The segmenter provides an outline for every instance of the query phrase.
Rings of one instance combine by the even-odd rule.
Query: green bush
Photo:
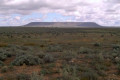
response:
[[[87,54],[95,52],[93,50],[88,48],[80,47],[79,51],[78,49],[78,54],[82,54],[81,53],[83,54]]]
[[[102,64],[96,64],[98,63],[94,64],[96,70],[101,71],[99,70],[103,70],[106,71],[107,69],[107,67],[106,66]]]
[[[118,64],[120,64],[120,57],[115,57],[113,61]]]
[[[27,52],[23,51],[24,50],[19,50],[16,55],[16,57],[21,57],[19,56],[27,55]]]
[[[9,45],[6,50],[7,55],[9,56],[11,53],[11,56],[17,56],[15,55],[20,56],[29,52],[30,54],[32,52],[33,48],[28,46],[24,46],[14,45]]]
[[[50,45],[49,47],[48,45],[47,52],[61,52],[62,51],[62,47],[58,45]]]
[[[40,58],[44,58],[46,54],[44,52],[41,52],[34,54]]]
[[[118,44],[114,45],[113,44],[113,49],[116,50],[120,49],[120,45],[116,45]]]
[[[66,65],[62,70],[61,72],[62,76],[61,75],[60,80],[80,80],[79,76],[78,75],[78,71],[76,66],[72,66]]]
[[[51,54],[46,54],[44,58],[43,59],[45,62],[46,63],[54,62],[55,59],[54,58]]]
[[[94,43],[95,48],[96,47],[99,47],[100,45],[100,43]]]
[[[14,66],[13,65],[9,65],[8,68],[11,72],[12,71],[14,70]]]
[[[40,75],[38,75],[38,74],[34,72],[33,74],[32,72],[31,79],[29,80],[44,80],[44,78],[42,74]]]
[[[45,75],[50,73],[47,69],[43,69],[40,71],[40,75],[41,74]]]
[[[98,70],[97,72],[99,76],[106,77],[107,75],[106,71],[102,70]]]
[[[3,61],[8,57],[3,53],[0,53],[0,60]]]
[[[8,71],[8,67],[6,66],[5,66],[1,68],[1,73],[4,73]]]
[[[4,62],[0,61],[0,66],[4,66]]]
[[[14,74],[8,74],[5,76],[5,80],[16,80],[16,75]]]
[[[0,50],[0,60],[4,61],[7,57],[11,57],[12,56],[10,52],[9,52],[4,49],[2,50]]]
[[[104,63],[104,57],[103,53],[97,53],[99,54],[95,54],[93,58],[93,60],[97,62],[98,63]]]
[[[13,55],[9,52],[5,52],[4,55],[8,56],[6,57],[11,57]]]
[[[33,50],[33,48],[28,46],[23,46],[22,45],[21,50],[28,51],[29,49],[29,51]]]
[[[22,73],[21,73],[17,75],[16,78],[18,80],[30,80],[30,75]]]
[[[81,75],[81,76],[80,80],[98,80],[98,74],[92,71],[87,71],[89,72],[83,72]]]
[[[118,64],[117,67],[118,71],[117,74],[120,75],[120,64]]]
[[[71,80],[71,77],[68,71],[67,70],[63,70],[62,72],[62,76],[61,79],[64,80]]]
[[[10,44],[7,46],[8,50],[15,51],[22,48],[20,47],[22,46],[11,44]]]
[[[0,77],[0,80],[4,80],[4,78],[2,77]]]
[[[77,57],[77,56],[76,52],[69,50],[71,51],[64,51],[61,56],[61,58],[62,58],[68,61],[72,59]]]
[[[43,60],[35,56],[31,55],[21,55],[23,56],[16,57],[16,58],[12,63],[13,65],[20,66],[24,64],[29,65],[38,65],[43,63]]]

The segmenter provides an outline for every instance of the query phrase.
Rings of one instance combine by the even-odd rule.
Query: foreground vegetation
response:
[[[72,28],[66,29],[68,28],[22,28],[18,27],[20,28],[0,28],[0,80],[120,80],[120,29],[118,28],[94,29]]]

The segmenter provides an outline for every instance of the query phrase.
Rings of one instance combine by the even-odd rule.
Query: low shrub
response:
[[[62,47],[58,45],[50,45],[49,47],[48,45],[47,52],[61,52],[62,51]]]
[[[57,65],[54,63],[50,63],[52,64],[48,64],[46,67],[47,69],[52,68],[53,68]]]
[[[102,70],[99,70],[97,71],[98,75],[103,77],[107,76],[107,75],[106,71]]]
[[[113,49],[116,50],[120,49],[120,45],[116,44],[117,45],[113,45]]]
[[[1,68],[1,73],[4,73],[8,71],[8,67],[6,66],[5,66]]]
[[[83,72],[81,75],[81,76],[80,80],[98,80],[98,74],[97,73],[92,71],[87,71],[89,72]]]
[[[78,75],[78,71],[76,66],[73,67],[73,66],[66,65],[62,70],[61,72],[62,76],[61,75],[60,80],[80,80],[79,76]]]
[[[78,49],[78,54],[82,54],[81,53],[83,54],[87,54],[95,52],[93,50],[88,48],[80,47],[79,51]]]
[[[97,62],[98,63],[104,63],[104,57],[103,53],[97,53],[99,54],[95,54],[93,58],[93,60]]]
[[[0,52],[0,60],[2,61],[6,60],[7,57],[11,57],[13,55],[8,51],[6,49],[5,47],[5,49],[1,49]]]
[[[120,75],[120,64],[118,64],[117,67],[118,71],[117,74]]]
[[[49,63],[54,62],[55,59],[54,58],[51,54],[46,54],[44,58],[42,59],[46,62],[44,63]]]
[[[34,72],[33,74],[32,72],[31,79],[29,80],[44,80],[44,78],[43,74],[39,75],[38,74]]]
[[[41,52],[34,54],[40,58],[44,58],[46,54],[44,52]]]
[[[101,35],[101,37],[104,37],[104,35]]]
[[[21,46],[21,50],[28,51],[29,49],[29,51],[33,50],[33,48],[29,46]]]
[[[100,43],[94,43],[95,48],[96,47],[99,47],[100,45]]]
[[[62,76],[61,79],[64,80],[71,80],[71,77],[68,71],[67,70],[63,70],[62,72]]]
[[[16,77],[16,75],[14,74],[6,74],[5,76],[5,80],[17,80]]]
[[[40,71],[40,75],[41,74],[45,75],[50,73],[47,69],[43,69]]]
[[[9,65],[8,68],[11,72],[12,71],[14,70],[14,66],[13,65]]]
[[[24,50],[20,50],[16,53],[16,57],[21,57],[19,56],[27,55],[27,52],[23,51]]]
[[[0,80],[4,80],[4,77],[0,77]]]
[[[71,51],[64,51],[61,56],[61,58],[62,58],[68,61],[72,59],[77,57],[77,56],[76,52],[69,50]]]
[[[38,65],[43,63],[43,60],[35,56],[31,55],[21,55],[23,56],[16,57],[16,58],[11,64],[18,66],[20,66],[24,64],[29,65]]]
[[[4,66],[4,62],[0,61],[0,66]]]
[[[6,57],[11,57],[13,55],[9,52],[5,52],[4,55],[8,56]]]
[[[17,80],[30,80],[30,75],[23,73],[19,73],[21,74],[17,74],[16,79]]]
[[[102,70],[106,71],[107,69],[107,67],[106,66],[102,64],[96,64],[98,63],[94,64],[96,70],[98,71]]]
[[[3,53],[0,53],[0,60],[3,61],[8,57]]]
[[[112,60],[117,64],[120,64],[120,57],[116,57]]]

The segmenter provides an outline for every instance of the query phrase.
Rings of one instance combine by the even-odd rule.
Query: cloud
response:
[[[106,2],[115,3],[120,4],[120,0],[106,0]]]
[[[76,21],[91,21],[96,22],[103,25],[120,25],[118,22],[120,19],[120,0],[59,0],[61,1],[55,0],[0,0],[0,15],[4,17],[6,16],[10,16],[11,17],[6,17],[5,19],[1,18],[4,19],[1,21],[7,21],[7,23],[12,24],[9,22],[16,23],[13,25],[18,25],[27,23],[31,21],[44,21],[46,18],[47,17],[43,18],[45,16],[50,13],[56,13],[61,15],[62,17],[58,19],[55,18],[52,20],[57,21]],[[28,16],[31,17],[33,13],[36,13],[43,14],[43,16],[42,18],[35,18],[37,17],[27,18],[30,20],[26,21],[25,22],[24,17]],[[72,17],[68,19],[63,18],[67,16]],[[22,16],[13,16],[11,15],[18,14]]]
[[[20,16],[16,16],[15,18],[16,20],[20,20],[22,18]]]

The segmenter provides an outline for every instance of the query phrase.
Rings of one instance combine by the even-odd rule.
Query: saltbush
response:
[[[80,80],[79,76],[78,75],[78,71],[76,66],[73,67],[73,66],[66,65],[62,70],[61,72],[62,76],[61,75],[60,80]]]
[[[13,65],[20,66],[24,64],[29,65],[38,65],[43,63],[42,59],[39,58],[35,56],[31,55],[21,55],[23,56],[16,57],[16,58],[12,63]]]
[[[21,73],[16,76],[16,80],[30,80],[30,76],[27,74]]]
[[[69,50],[71,51],[64,51],[62,55],[61,54],[61,58],[62,58],[68,61],[72,59],[77,57],[76,52]]]
[[[100,43],[94,43],[95,48],[96,47],[99,47],[100,45]]]
[[[3,53],[0,53],[0,60],[3,61],[8,57]]]
[[[4,55],[8,56],[6,57],[11,57],[13,55],[9,52],[5,52]]]
[[[1,73],[4,73],[8,71],[8,67],[6,66],[5,66],[1,68]]]
[[[46,54],[44,58],[43,59],[45,62],[46,63],[54,62],[55,59],[54,58],[51,54]]]
[[[25,50],[29,50],[29,51],[33,50],[33,48],[28,46],[23,46],[22,45],[21,50],[27,51]]]
[[[0,61],[0,66],[4,66],[4,62]]]
[[[89,72],[83,72],[81,76],[81,79],[79,80],[98,80],[98,74],[92,71],[87,71]]]
[[[16,57],[21,57],[19,56],[27,55],[27,52],[23,51],[24,50],[20,50],[16,53]]]
[[[4,80],[4,78],[2,77],[0,77],[0,80]]]
[[[40,58],[44,58],[46,54],[44,52],[41,52],[34,54]]]
[[[40,75],[37,74],[39,73],[34,73],[36,72],[32,73],[31,78],[30,80],[44,80],[44,78],[42,74]]]
[[[116,50],[120,49],[120,45],[116,45],[118,44],[114,45],[113,44],[113,49]]]
[[[85,54],[93,53],[93,50],[88,48],[80,47],[79,51],[78,49],[78,54],[82,54],[80,53]]]
[[[62,47],[58,45],[50,45],[49,47],[48,45],[47,52],[61,52],[62,51]]]

